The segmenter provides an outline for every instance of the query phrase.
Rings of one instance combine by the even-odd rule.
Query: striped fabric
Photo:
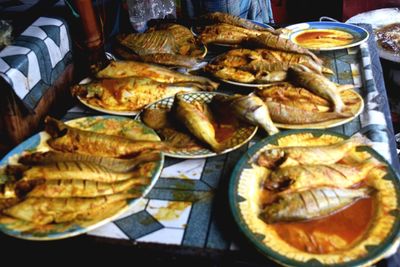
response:
[[[273,17],[270,0],[200,0],[181,0],[182,8],[182,13],[186,14],[190,17],[194,17],[210,12],[214,12],[218,11],[231,14],[233,15],[263,23],[273,23]]]

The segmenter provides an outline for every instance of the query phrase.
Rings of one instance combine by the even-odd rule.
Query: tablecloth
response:
[[[36,106],[46,91],[56,80],[64,70],[68,64],[72,62],[71,42],[66,22],[62,19],[49,17],[40,17],[35,21],[15,39],[13,43],[0,51],[0,77],[4,79],[10,86],[10,88],[1,88],[1,90],[13,90],[28,110],[33,111]]]
[[[227,196],[227,185],[233,168],[238,160],[248,147],[265,137],[264,133],[260,131],[249,144],[235,151],[222,155],[205,159],[192,159],[184,160],[180,159],[166,158],[165,165],[160,177],[152,190],[140,203],[116,220],[88,233],[88,235],[127,240],[140,244],[146,243],[168,245],[176,245],[175,249],[184,248],[197,249],[201,251],[217,251],[221,252],[241,249],[243,243],[240,239],[229,211]],[[321,52],[321,56],[328,59],[335,74],[332,80],[341,84],[354,84],[356,88],[365,101],[365,108],[359,117],[344,125],[328,129],[333,131],[349,135],[360,132],[368,137],[373,142],[373,146],[395,169],[399,171],[399,163],[396,153],[395,144],[388,103],[378,56],[375,43],[370,36],[368,43],[352,48],[333,51]],[[78,104],[69,111],[63,119],[67,120],[78,117],[92,115],[97,113]],[[231,85],[221,85],[220,91],[232,90]],[[371,31],[370,27],[362,25]]]

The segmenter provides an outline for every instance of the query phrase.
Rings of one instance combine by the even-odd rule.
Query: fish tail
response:
[[[366,137],[360,133],[357,133],[355,134],[345,141],[345,142],[354,144],[356,146],[372,146],[372,141],[370,140]]]

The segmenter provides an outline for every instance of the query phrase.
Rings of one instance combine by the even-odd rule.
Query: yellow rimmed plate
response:
[[[262,181],[267,173],[266,168],[257,165],[256,161],[259,155],[268,148],[290,146],[327,145],[339,142],[350,137],[338,133],[321,130],[305,129],[307,130],[292,130],[279,133],[262,140],[251,147],[240,159],[236,165],[231,176],[229,188],[229,195],[230,207],[235,220],[243,234],[247,237],[257,250],[267,257],[285,266],[336,266],[340,267],[351,266],[369,266],[392,253],[399,247],[400,219],[399,212],[400,188],[399,175],[393,170],[388,162],[374,150],[369,147],[363,146],[346,155],[346,159],[355,162],[360,162],[371,158],[380,163],[380,167],[376,167],[369,172],[365,180],[369,186],[374,187],[376,191],[372,197],[376,208],[372,214],[370,223],[356,240],[335,251],[318,254],[299,249],[283,239],[274,226],[266,223],[258,217],[262,204]],[[325,234],[329,240],[337,240],[337,232],[332,232],[331,228]],[[337,226],[341,224],[346,228],[346,222],[336,221]],[[297,226],[291,226],[290,222],[286,226],[295,231]]]
[[[34,240],[52,240],[68,238],[85,233],[101,226],[115,219],[137,203],[143,197],[150,191],[157,181],[163,167],[164,158],[161,152],[160,160],[149,163],[149,173],[151,177],[150,182],[140,188],[140,197],[133,199],[127,200],[125,204],[110,208],[104,211],[102,215],[93,220],[53,224],[49,224],[33,230],[24,231],[24,223],[20,221],[16,223],[15,220],[11,221],[3,218],[0,221],[0,230],[8,235],[23,239]],[[102,116],[84,117],[66,122],[69,126],[101,133],[115,135],[119,135],[130,138],[134,135],[136,139],[159,141],[158,135],[151,129],[139,122],[128,118],[106,115],[108,116]],[[50,137],[46,132],[40,132],[27,139],[8,153],[0,162],[0,169],[4,169],[7,164],[16,164],[19,158],[23,153],[41,151],[47,151],[51,149],[46,142]]]

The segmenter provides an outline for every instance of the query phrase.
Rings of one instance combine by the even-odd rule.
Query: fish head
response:
[[[277,192],[283,191],[289,188],[295,181],[289,176],[284,175],[276,177],[272,172],[268,179],[265,180],[263,185],[264,187],[265,188],[271,191],[279,191]]]
[[[257,161],[259,165],[265,167],[269,169],[276,169],[286,161],[287,157],[286,153],[282,150],[278,148],[272,148],[274,149],[269,149],[263,152],[259,157]]]

